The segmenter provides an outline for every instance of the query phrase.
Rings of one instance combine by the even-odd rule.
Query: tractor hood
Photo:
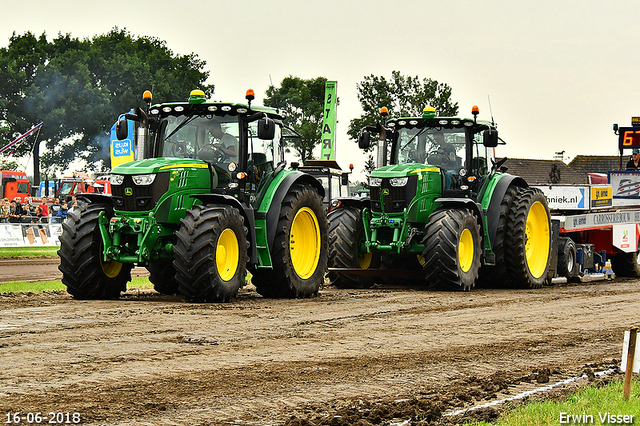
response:
[[[200,160],[168,157],[161,157],[159,158],[152,158],[125,163],[115,167],[111,173],[116,174],[135,175],[156,173],[173,169],[188,168],[208,168],[208,165],[204,162]]]
[[[403,177],[418,174],[425,171],[438,172],[441,170],[436,166],[412,163],[403,163],[405,164],[388,165],[375,170],[371,173],[371,177],[385,178],[396,177]]]

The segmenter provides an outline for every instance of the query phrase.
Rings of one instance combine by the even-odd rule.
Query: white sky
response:
[[[640,3],[636,0],[616,0],[608,2],[499,0],[495,1],[328,0],[317,2],[289,0],[164,0],[150,1],[0,0],[0,46],[6,46],[12,33],[32,32],[38,37],[44,30],[51,41],[59,32],[82,38],[106,33],[115,26],[129,30],[133,36],[153,36],[165,41],[174,54],[194,53],[207,62],[211,83],[216,84],[215,99],[243,103],[246,88],[254,88],[259,105],[271,80],[277,87],[288,74],[307,79],[322,76],[338,82],[337,162],[345,169],[353,162],[359,175],[366,157],[345,134],[350,120],[361,115],[355,85],[371,74],[390,78],[392,69],[408,75],[434,79],[452,87],[452,100],[459,103],[460,115],[469,116],[472,105],[479,105],[481,119],[490,119],[488,95],[500,135],[508,144],[497,152],[498,157],[552,159],[556,151],[564,150],[567,161],[578,154],[617,155],[617,140],[611,124],[630,125],[631,116],[640,115],[639,95],[640,57],[635,51],[640,47]]]

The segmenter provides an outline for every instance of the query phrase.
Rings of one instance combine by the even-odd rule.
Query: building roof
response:
[[[572,169],[584,176],[585,176],[589,173],[601,173],[605,174],[614,170],[619,170],[619,156],[580,155],[578,155],[567,165]],[[629,158],[627,157],[623,157],[623,168],[624,168]]]
[[[502,166],[507,168],[508,173],[522,177],[530,185],[562,184],[569,185],[586,184],[588,175],[577,172],[560,160],[515,159],[509,158]]]

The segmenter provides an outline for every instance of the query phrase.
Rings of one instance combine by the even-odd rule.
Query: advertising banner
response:
[[[585,186],[536,186],[534,187],[541,189],[547,199],[550,210],[589,210],[590,206],[589,194],[590,195],[589,187]]]
[[[113,168],[120,164],[132,161],[134,161],[133,138],[133,122],[127,119],[128,133],[128,137],[124,140],[118,140],[116,133],[116,125],[115,122],[111,129],[110,142],[111,168]]]
[[[59,246],[59,237],[62,232],[62,223],[49,224],[33,223],[0,223],[0,247],[18,247],[41,246]]]
[[[335,142],[336,114],[336,97],[337,81],[327,81],[325,85],[325,100],[324,115],[322,127],[321,146],[321,154],[320,158],[323,160],[335,160]]]

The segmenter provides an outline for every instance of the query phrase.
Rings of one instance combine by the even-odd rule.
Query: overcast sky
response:
[[[345,134],[350,120],[361,115],[355,87],[366,75],[391,76],[392,70],[448,84],[452,89],[452,100],[459,103],[460,115],[469,116],[472,105],[479,105],[481,119],[490,119],[488,96],[500,135],[508,144],[499,148],[498,157],[552,159],[555,152],[565,150],[566,162],[578,154],[617,155],[617,140],[611,124],[630,125],[631,116],[640,116],[639,88],[640,72],[640,1],[634,0],[598,2],[574,1],[479,1],[378,1],[327,0],[319,2],[287,0],[209,0],[139,1],[0,0],[0,46],[6,46],[12,33],[46,33],[50,41],[60,32],[83,38],[106,33],[115,26],[129,30],[133,36],[153,36],[165,41],[174,54],[194,53],[208,64],[209,82],[216,85],[214,99],[243,103],[246,88],[253,88],[260,104],[271,81],[277,86],[288,74],[307,79],[322,76],[338,82],[337,162],[345,169],[353,162],[360,173],[366,157]]]

